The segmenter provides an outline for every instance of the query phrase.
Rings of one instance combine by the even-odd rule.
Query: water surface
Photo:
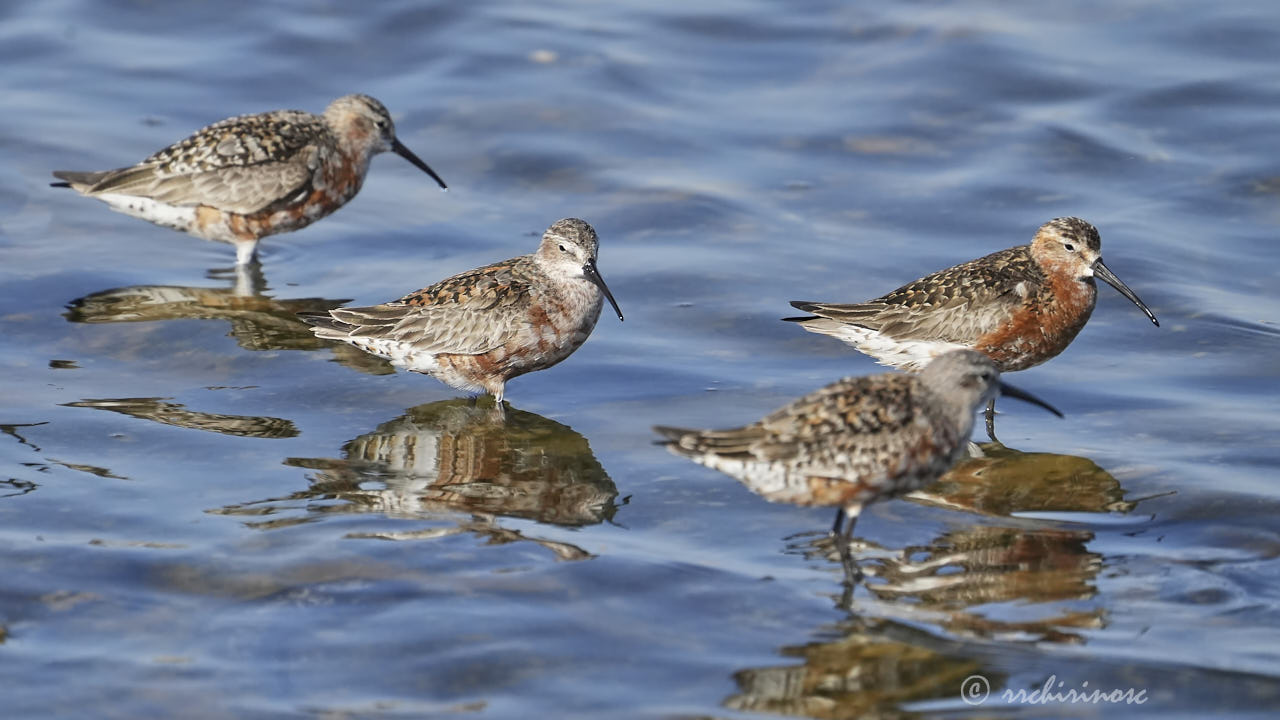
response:
[[[383,4],[60,2],[10,2],[0,14],[0,155],[0,363],[0,684],[8,717],[758,717],[1138,715],[1260,716],[1280,704],[1280,538],[1277,529],[1280,166],[1274,156],[1280,10],[1266,2],[886,3],[387,3]],[[1044,220],[1078,214],[1101,228],[1106,262],[1162,319],[1159,330],[1106,286],[1092,321],[1060,358],[1010,378],[1066,411],[1066,420],[1014,406],[999,421],[1004,443],[915,498],[873,506],[858,524],[869,581],[847,597],[824,535],[831,512],[766,503],[729,479],[654,447],[650,425],[740,425],[838,377],[880,369],[836,342],[778,321],[793,299],[857,301],[936,269],[1028,240]],[[318,112],[332,98],[359,90],[380,98],[393,111],[401,139],[448,181],[449,193],[393,154],[377,158],[363,192],[343,210],[304,231],[264,240],[261,272],[235,273],[230,249],[142,223],[48,185],[50,170],[123,166],[223,116],[289,106]],[[591,340],[562,366],[511,382],[506,424],[441,384],[313,339],[294,313],[392,299],[455,272],[532,250],[545,226],[565,215],[587,218],[602,235],[600,267],[628,319],[603,316]],[[1003,705],[1000,691],[1039,688],[1052,676],[1066,687],[1144,688],[1143,706]],[[982,674],[993,696],[976,709],[961,700],[961,681]]]

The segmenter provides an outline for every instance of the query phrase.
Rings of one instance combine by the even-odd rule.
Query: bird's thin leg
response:
[[[854,560],[851,548],[851,538],[843,533],[837,536],[836,541],[844,576],[844,585],[850,589],[859,583],[864,577],[863,573]]]
[[[265,277],[260,264],[256,262],[245,264],[237,264],[233,269],[235,277],[233,292],[237,297],[252,297],[263,294],[267,289]]]
[[[253,288],[252,275],[247,264],[238,263],[234,268],[235,278],[233,290],[233,294],[238,297],[251,297],[254,295]]]
[[[837,508],[837,511],[834,523],[830,532],[831,536],[839,536],[841,533],[843,522],[845,515],[843,508]]]
[[[236,260],[237,265],[246,265],[258,262],[257,246],[259,242],[255,241],[244,241],[236,242],[235,245],[237,259]]]
[[[860,513],[850,513],[842,508],[841,513],[848,518],[848,523],[842,532],[837,532],[836,540],[844,573],[844,582],[846,593],[851,596],[852,588],[864,578],[863,573],[854,560],[851,549],[851,543],[852,533]]]
[[[851,538],[857,521],[860,515],[860,507],[859,512],[850,514],[847,510],[842,510],[848,519],[848,524],[843,533],[846,538]]]
[[[995,423],[995,399],[993,396],[988,403],[985,411],[986,431],[991,441],[997,443],[999,442],[995,434],[994,421]]]
[[[851,611],[853,599],[854,589],[856,586],[856,582],[850,582],[847,576],[845,580],[842,584],[842,591],[840,599],[836,608],[844,611]]]

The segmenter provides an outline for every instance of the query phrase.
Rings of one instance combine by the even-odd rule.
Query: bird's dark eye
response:
[[[562,244],[558,246],[560,251],[565,252],[567,252],[567,250],[563,244]]]
[[[1073,244],[1069,243],[1064,243],[1064,248],[1069,252],[1074,252],[1075,249]]]

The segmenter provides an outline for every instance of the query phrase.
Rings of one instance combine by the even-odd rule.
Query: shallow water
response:
[[[758,712],[800,716],[1262,715],[1280,705],[1280,534],[1277,529],[1280,166],[1274,156],[1280,9],[1266,2],[892,3],[499,3],[385,4],[64,2],[10,2],[1,11],[0,242],[0,689],[7,717],[752,717]],[[744,423],[839,376],[880,370],[868,359],[783,322],[788,299],[864,300],[937,268],[1026,241],[1042,221],[1070,213],[1100,226],[1107,263],[1162,319],[1159,330],[1106,286],[1090,325],[1059,359],[1010,378],[1068,413],[1063,421],[1026,407],[1004,407],[1000,447],[915,498],[872,506],[857,525],[869,581],[846,598],[824,533],[831,512],[765,503],[730,479],[654,447],[650,425],[722,426]],[[51,169],[100,169],[129,163],[217,118],[285,106],[317,111],[335,96],[358,90],[381,98],[395,115],[401,139],[451,184],[448,194],[396,156],[377,157],[363,192],[343,210],[306,230],[265,240],[262,274],[236,276],[230,250],[125,217],[48,184]],[[464,269],[530,251],[549,222],[571,214],[590,220],[602,235],[600,267],[628,319],[603,316],[591,340],[562,366],[513,381],[505,426],[443,385],[311,338],[295,312],[387,300]],[[1040,688],[1052,678],[1067,688],[1145,689],[1144,705],[1003,704],[1001,691]],[[993,696],[980,708],[961,700],[962,680],[985,676]]]

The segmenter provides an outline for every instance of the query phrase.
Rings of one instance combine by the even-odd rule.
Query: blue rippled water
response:
[[[0,567],[0,713],[6,717],[817,717],[1266,716],[1280,706],[1280,421],[1275,410],[1280,389],[1280,179],[1275,120],[1280,101],[1280,8],[1269,2],[923,2],[171,3],[10,1],[0,15]],[[1063,355],[1014,379],[1067,412],[1064,420],[1010,406],[999,422],[1007,448],[961,467],[920,497],[872,506],[857,526],[870,578],[848,599],[823,537],[830,511],[768,504],[733,481],[654,447],[650,425],[740,425],[842,375],[878,372],[871,360],[781,321],[791,299],[865,300],[933,270],[1028,240],[1044,220],[1078,214],[1100,227],[1106,261],[1161,317],[1160,329],[1105,286],[1092,321]],[[393,111],[401,139],[451,184],[448,194],[394,154],[377,158],[362,193],[340,212],[301,232],[266,239],[261,276],[234,278],[231,251],[110,212],[101,204],[48,188],[50,170],[124,166],[218,118],[283,107],[316,110],[349,91],[376,95]],[[592,338],[563,365],[512,382],[508,423],[498,426],[445,386],[312,339],[294,312],[390,299],[470,267],[531,251],[545,226],[565,215],[587,218],[602,235],[600,267],[628,319],[603,316]],[[1144,704],[1007,703],[1001,696],[1052,682],[1067,688],[1142,689]],[[961,684],[981,675],[992,693],[980,706]]]

